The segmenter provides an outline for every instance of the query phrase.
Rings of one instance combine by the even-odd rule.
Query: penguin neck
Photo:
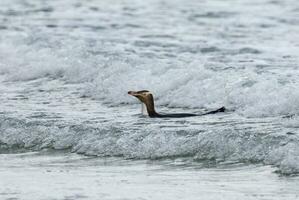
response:
[[[152,95],[149,95],[147,99],[143,102],[145,104],[147,111],[148,115],[151,117],[156,117],[160,115],[155,111],[154,100]]]

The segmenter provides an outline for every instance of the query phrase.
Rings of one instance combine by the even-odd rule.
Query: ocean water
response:
[[[159,0],[140,1],[136,0],[91,0],[87,1],[71,0],[0,0],[0,192],[0,199],[199,199],[298,199],[299,149],[299,70],[299,2],[294,0],[210,0],[171,1]],[[152,90],[156,101],[157,110],[163,112],[183,112],[200,113],[223,106],[229,110],[225,113],[181,119],[151,119],[141,115],[139,101],[127,95],[127,90]]]

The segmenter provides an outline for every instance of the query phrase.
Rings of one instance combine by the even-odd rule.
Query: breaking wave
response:
[[[106,156],[120,156],[132,159],[154,159],[180,157],[189,157],[195,160],[208,160],[218,162],[260,162],[277,166],[280,172],[284,174],[294,174],[299,173],[299,140],[298,135],[281,131],[269,133],[257,133],[256,130],[240,130],[228,127],[222,130],[217,129],[203,130],[194,130],[178,129],[174,130],[160,129],[153,127],[140,128],[133,131],[126,126],[121,126],[117,124],[111,124],[108,126],[99,125],[95,127],[82,124],[74,124],[70,125],[62,124],[50,124],[46,122],[28,122],[11,118],[6,118],[0,117],[0,151],[26,148],[24,149],[38,150],[46,148],[59,149],[69,149],[74,152],[87,155]]]
[[[92,51],[92,47],[80,44],[74,46],[70,43],[61,43],[51,47],[41,47],[37,44],[16,43],[2,42],[0,46],[0,73],[5,76],[7,81],[23,81],[46,77],[65,80],[66,82],[77,83],[85,85],[85,91],[82,95],[100,99],[109,104],[116,105],[135,102],[126,95],[127,90],[150,89],[155,95],[158,105],[174,107],[203,108],[215,108],[223,105],[230,109],[244,116],[251,117],[262,117],[299,114],[299,93],[296,89],[299,85],[298,81],[299,74],[297,69],[287,71],[275,69],[265,70],[261,67],[254,67],[238,68],[239,66],[231,67],[218,62],[207,61],[204,56],[195,58],[190,62],[185,62],[181,60],[171,61],[166,61],[130,56],[125,57],[121,52],[118,56],[101,54],[95,55]],[[105,51],[105,47],[100,47],[96,51]]]

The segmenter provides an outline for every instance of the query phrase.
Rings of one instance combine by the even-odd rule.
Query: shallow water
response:
[[[126,193],[131,184],[121,181],[128,169],[138,175],[128,177],[140,191],[128,194],[128,199],[166,199],[185,198],[179,192],[189,189],[191,199],[196,197],[232,199],[296,199],[298,195],[294,188],[299,170],[299,149],[298,116],[299,104],[298,79],[299,25],[298,16],[299,4],[296,0],[276,1],[261,0],[197,1],[173,1],[151,0],[145,2],[136,0],[120,1],[82,1],[2,0],[0,4],[0,157],[6,161],[1,163],[2,176],[14,176],[10,168],[15,162],[19,166],[25,160],[24,166],[17,169],[24,175],[22,182],[16,177],[10,180],[10,186],[2,192],[4,198],[33,198],[25,189],[26,185],[38,185],[27,178],[34,176],[30,167],[40,173],[35,176],[45,184],[50,181],[52,186],[44,189],[45,199],[68,199],[91,198],[115,199]],[[223,106],[229,109],[226,113],[182,119],[151,119],[140,115],[140,106],[137,100],[127,95],[127,91],[147,89],[153,92],[156,100],[157,110],[163,112],[185,112],[200,113]],[[91,173],[81,177],[83,192],[71,191],[66,189],[76,183],[76,178],[63,171],[61,180],[43,173],[56,158],[69,170],[74,169],[67,165],[68,161],[79,167],[73,173]],[[103,186],[104,193],[99,193],[85,183],[96,184],[96,177],[107,177],[107,187]],[[109,182],[114,171],[123,188],[117,192],[110,194],[113,181]],[[154,174],[154,184],[140,181],[148,174]],[[68,151],[73,153],[39,153],[46,149]],[[220,177],[218,186],[211,189],[218,177]],[[233,183],[227,180],[233,172]],[[264,193],[258,189],[266,184]],[[155,172],[155,168],[161,168],[161,173]],[[61,188],[57,194],[52,194],[57,188]],[[54,166],[56,171],[62,166]],[[198,182],[202,177],[206,182]],[[174,171],[179,176],[173,177]],[[94,173],[98,176],[89,178]],[[104,172],[97,172],[97,168]],[[102,164],[107,161],[107,166]]]
[[[87,157],[69,153],[47,152],[32,152],[26,153],[0,155],[0,160],[2,164],[0,167],[0,176],[1,180],[6,180],[0,182],[0,199],[100,199],[198,199],[199,197],[205,199],[249,199],[296,199],[299,197],[298,186],[299,181],[298,177],[280,177],[272,173],[273,168],[260,165],[243,165],[239,164],[231,165],[209,166],[208,164],[192,163],[186,163],[182,159],[158,161],[135,160],[125,160],[118,158],[99,158]]]

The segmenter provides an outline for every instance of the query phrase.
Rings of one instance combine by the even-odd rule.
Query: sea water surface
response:
[[[87,1],[71,0],[60,1],[24,0],[0,0],[0,199],[299,199],[299,169],[299,70],[299,2],[292,0],[210,0],[171,1],[155,0],[142,1],[138,0],[91,0]],[[181,119],[152,119],[140,115],[140,106],[137,100],[127,95],[127,90],[150,90],[154,94],[158,112],[183,112],[200,113],[223,106],[229,110],[225,113]]]

